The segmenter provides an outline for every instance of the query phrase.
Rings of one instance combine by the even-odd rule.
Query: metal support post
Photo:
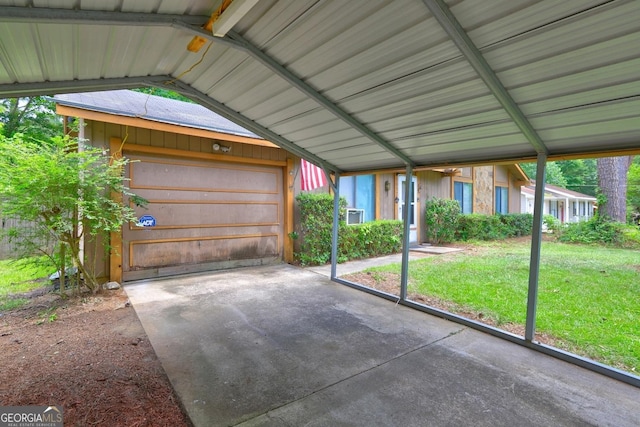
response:
[[[331,177],[327,175],[328,180],[334,192],[333,222],[332,229],[331,259],[331,280],[334,280],[337,276],[337,265],[338,247],[339,225],[339,203],[340,199],[339,186],[339,173],[334,173],[334,182],[331,184]]]
[[[410,222],[411,206],[410,202],[412,194],[412,178],[413,170],[411,165],[406,165],[406,175],[404,193],[403,220],[403,245],[401,271],[400,294],[400,299],[404,302],[407,298],[408,272],[409,266],[409,256],[410,234]]]
[[[534,341],[538,291],[539,274],[540,264],[544,200],[544,194],[546,174],[546,165],[547,155],[540,153],[537,158],[537,167],[534,206],[534,212],[529,273],[529,279],[527,305],[527,313],[525,329],[525,340],[530,342]]]

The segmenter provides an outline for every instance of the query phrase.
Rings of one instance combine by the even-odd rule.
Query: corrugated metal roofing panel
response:
[[[198,53],[187,52],[186,46],[198,29],[188,27],[194,15],[203,24],[221,0],[111,0],[87,3],[74,0],[0,0],[0,6],[15,5],[31,12],[42,6],[56,9],[46,16],[33,20],[0,13],[0,93],[11,93],[20,83],[42,83],[44,88],[77,80],[126,83],[128,78],[156,77],[169,84],[179,80],[179,89],[203,100],[210,98],[209,108],[218,109],[264,135],[270,135],[285,144],[292,143],[344,170],[403,166],[407,160],[414,163],[455,162],[536,155],[545,144],[550,154],[640,147],[640,124],[637,116],[624,110],[637,107],[634,97],[640,96],[640,1],[557,0],[531,1],[492,0],[491,4],[472,0],[447,1],[451,11],[485,60],[489,75],[494,70],[500,82],[487,87],[487,75],[480,75],[472,53],[460,51],[441,16],[432,16],[428,7],[420,0],[354,0],[347,2],[331,0],[262,0],[236,24],[225,43],[215,40]],[[106,11],[84,20],[76,20],[72,8],[83,12]],[[142,13],[137,21],[127,21],[123,12]],[[258,48],[235,48],[231,44],[251,43]],[[184,14],[166,22],[160,14]],[[500,83],[505,86],[512,103],[500,93]]]

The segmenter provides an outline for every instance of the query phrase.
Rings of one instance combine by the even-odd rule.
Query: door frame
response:
[[[411,205],[413,206],[413,223],[410,224],[410,243],[418,243],[418,213],[419,215],[418,206],[418,192],[417,177],[412,174],[411,179],[413,189]],[[404,217],[403,215],[403,211],[405,192],[403,188],[406,181],[406,174],[397,174],[396,198],[398,201],[396,211],[397,218],[402,221]]]

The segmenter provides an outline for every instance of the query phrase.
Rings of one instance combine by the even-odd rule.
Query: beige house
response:
[[[426,242],[426,234],[424,222],[425,210],[425,202],[433,197],[459,200],[463,213],[476,213],[487,214],[520,212],[520,188],[529,182],[527,176],[517,164],[508,165],[489,165],[458,168],[417,170],[411,180],[411,197],[409,201],[411,224],[411,242]],[[365,222],[377,219],[403,219],[402,212],[406,205],[404,198],[405,193],[404,189],[407,182],[405,173],[398,171],[398,173],[383,172],[366,175],[341,176],[340,187],[340,194],[346,198],[350,211],[355,213],[355,217]]]
[[[123,155],[132,160],[125,172],[130,190],[150,201],[145,208],[137,208],[139,223],[126,225],[121,232],[111,234],[111,254],[96,252],[97,276],[109,280],[125,281],[183,273],[293,260],[293,242],[287,235],[295,229],[295,197],[300,191],[300,158],[264,140],[201,106],[132,91],[120,90],[55,96],[58,115],[81,119],[80,138],[88,140],[90,144],[108,149],[111,155]],[[458,199],[464,213],[512,213],[520,211],[520,187],[529,181],[518,165],[489,165],[462,168],[417,170],[411,180],[411,242],[426,241],[424,222],[424,202],[433,197]],[[348,200],[350,223],[382,219],[401,219],[407,180],[403,171],[382,171],[367,175],[341,176],[340,193]],[[314,191],[329,191],[327,186]]]

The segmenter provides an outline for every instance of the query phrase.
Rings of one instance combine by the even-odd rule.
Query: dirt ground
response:
[[[52,293],[34,298],[28,306],[13,311],[0,313],[0,403],[5,406],[42,405],[62,405],[65,426],[186,426],[191,425],[180,407],[168,380],[124,291],[115,290],[96,295],[64,299]]]

